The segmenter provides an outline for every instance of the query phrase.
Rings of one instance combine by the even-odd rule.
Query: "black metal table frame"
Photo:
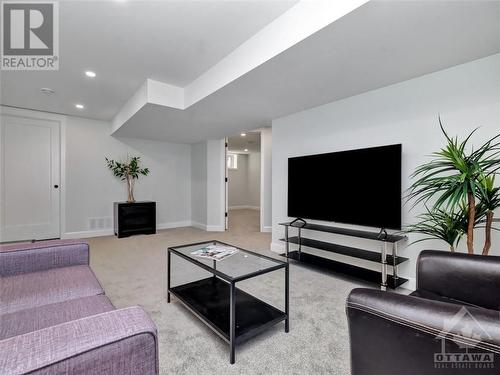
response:
[[[253,334],[245,336],[245,340],[273,325],[281,321],[285,320],[285,332],[289,333],[289,266],[288,262],[284,262],[270,257],[237,247],[241,251],[251,254],[258,257],[270,260],[278,264],[275,266],[253,272],[237,277],[231,277],[221,272],[216,269],[216,260],[213,261],[213,268],[190,257],[178,251],[177,248],[181,248],[205,244],[213,242],[229,246],[234,246],[217,240],[214,240],[171,247],[168,248],[167,261],[168,274],[167,279],[167,303],[171,302],[171,294],[178,297],[171,289],[171,255],[172,253],[200,267],[227,282],[230,286],[230,328],[229,341],[225,336],[213,323],[201,316],[189,306],[179,297],[179,301],[189,310],[225,341],[230,345],[230,363],[235,364],[235,355],[236,339],[235,335],[236,325],[236,282],[245,280],[281,269],[285,269],[285,309],[284,316],[276,321],[272,321],[258,329],[254,329]]]

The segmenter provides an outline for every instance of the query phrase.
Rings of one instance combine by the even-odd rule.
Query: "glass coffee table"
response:
[[[174,296],[186,307],[224,340],[230,345],[230,363],[235,364],[235,346],[259,333],[282,321],[285,321],[285,332],[289,332],[289,267],[288,263],[246,250],[238,248],[238,252],[219,261],[196,256],[190,253],[210,245],[233,246],[216,240],[168,248],[168,283],[167,302],[170,302],[170,294]],[[281,269],[285,270],[285,289],[284,294],[285,312],[236,287],[236,283]],[[172,287],[171,282],[171,258],[173,254],[209,272],[211,276]]]

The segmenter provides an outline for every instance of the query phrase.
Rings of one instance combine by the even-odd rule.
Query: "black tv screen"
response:
[[[288,158],[288,216],[299,218],[353,224],[380,228],[395,229],[401,229],[401,156],[402,148],[401,144]]]

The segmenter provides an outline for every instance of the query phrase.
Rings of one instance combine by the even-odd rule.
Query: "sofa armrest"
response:
[[[23,243],[0,246],[0,276],[11,276],[19,274],[41,271],[59,267],[64,267],[78,265],[89,265],[89,245],[79,240],[55,240],[30,243]]]
[[[496,310],[500,310],[500,270],[500,257],[494,256],[468,255],[469,254],[429,250],[425,250],[420,253],[417,263],[417,290],[423,290],[473,305]]]
[[[4,375],[25,374],[100,374],[157,375],[159,370],[158,366],[157,333],[155,325],[145,312],[139,307],[130,307],[84,318],[13,337],[0,341],[0,367]]]
[[[469,347],[468,353],[485,353],[490,356],[485,361],[492,360],[494,368],[490,370],[483,368],[466,372],[468,375],[477,374],[497,374],[500,366],[500,321],[498,312],[480,308],[458,305],[415,297],[366,289],[354,289],[347,299],[347,312],[350,337],[352,375],[396,374],[417,375],[454,373],[455,369],[443,372],[442,360],[447,358],[439,355],[466,352],[464,346]]]

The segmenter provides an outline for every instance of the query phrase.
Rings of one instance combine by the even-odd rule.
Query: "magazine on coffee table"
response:
[[[202,248],[192,252],[191,254],[199,257],[204,258],[210,259],[218,261],[222,260],[238,252],[237,248],[231,246],[217,245],[209,245]]]

